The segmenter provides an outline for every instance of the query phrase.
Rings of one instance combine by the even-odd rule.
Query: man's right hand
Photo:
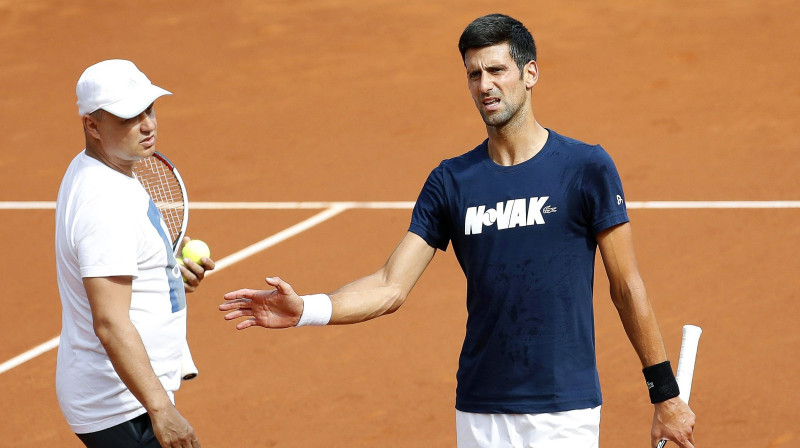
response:
[[[223,318],[230,320],[245,316],[250,316],[250,318],[237,323],[236,329],[242,330],[252,326],[259,326],[267,328],[284,328],[296,326],[303,312],[304,302],[293,290],[289,284],[277,277],[269,277],[265,279],[268,285],[277,288],[273,290],[262,290],[242,289],[225,294],[224,299],[228,301],[219,305],[219,311],[229,311]]]
[[[163,448],[188,448],[201,447],[193,428],[189,423],[177,410],[174,406],[169,406],[162,411],[150,412],[154,433],[159,442]]]

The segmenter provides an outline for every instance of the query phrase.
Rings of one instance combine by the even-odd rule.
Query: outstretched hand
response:
[[[255,325],[267,328],[284,328],[296,326],[302,314],[304,305],[302,299],[295,293],[290,285],[278,277],[266,277],[265,282],[276,289],[270,290],[262,290],[242,289],[225,294],[224,299],[228,301],[219,305],[219,310],[228,313],[223,317],[227,320],[231,320],[246,316],[250,318],[237,323],[236,328],[242,330]]]

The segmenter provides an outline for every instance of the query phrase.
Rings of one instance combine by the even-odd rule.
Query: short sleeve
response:
[[[629,221],[621,179],[614,163],[609,154],[601,146],[595,146],[585,169],[583,179],[583,191],[586,208],[587,222],[591,223],[592,232],[596,234],[616,225]]]
[[[119,201],[103,200],[101,196],[84,203],[76,216],[73,233],[80,269],[81,277],[102,277],[126,275],[138,277],[137,259],[137,238],[136,221],[131,207]]]
[[[450,239],[447,229],[446,192],[443,180],[443,169],[441,164],[430,173],[419,195],[414,207],[409,231],[416,234],[425,240],[430,246],[443,251],[447,249]]]

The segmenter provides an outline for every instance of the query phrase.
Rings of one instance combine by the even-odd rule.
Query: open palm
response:
[[[303,301],[293,290],[289,284],[277,277],[267,277],[265,281],[276,289],[271,290],[264,290],[242,289],[225,294],[224,298],[227,302],[220,304],[219,311],[229,311],[224,317],[227,321],[243,317],[250,317],[238,323],[236,328],[240,330],[256,325],[266,328],[285,328],[295,326],[298,322],[303,310]]]

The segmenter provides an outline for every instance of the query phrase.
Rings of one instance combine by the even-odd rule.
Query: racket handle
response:
[[[700,327],[693,325],[683,325],[682,341],[676,377],[680,392],[679,397],[688,404],[690,396],[693,376],[699,341],[702,330]],[[657,443],[657,448],[663,448],[668,440],[662,439]]]
[[[684,325],[683,330],[682,342],[676,376],[676,380],[678,384],[680,392],[679,397],[688,404],[690,396],[693,376],[699,341],[702,330],[700,327],[692,325]]]
[[[197,368],[194,363],[190,350],[188,346],[188,342],[185,342],[183,348],[182,360],[181,369],[181,376],[182,380],[190,380],[195,378],[199,373]]]

